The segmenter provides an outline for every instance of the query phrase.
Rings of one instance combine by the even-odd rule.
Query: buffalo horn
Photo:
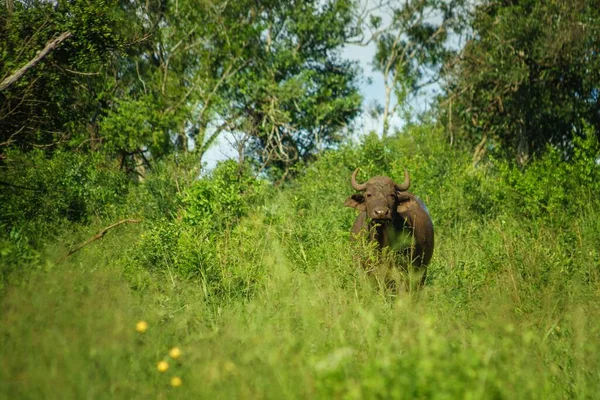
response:
[[[404,167],[404,182],[400,185],[396,183],[394,184],[397,191],[407,191],[410,186],[410,179],[408,171]]]
[[[353,188],[358,191],[361,191],[366,189],[366,183],[361,184],[357,183],[356,178],[356,176],[359,170],[359,168],[356,168],[354,172],[352,173],[351,182]]]

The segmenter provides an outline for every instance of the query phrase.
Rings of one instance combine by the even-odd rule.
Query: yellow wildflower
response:
[[[161,361],[157,363],[157,368],[159,372],[165,372],[169,367],[169,366],[168,362],[165,361]]]
[[[170,382],[171,386],[176,387],[178,387],[182,385],[182,381],[180,377],[175,376],[175,377],[172,378]]]
[[[147,329],[148,328],[148,324],[147,322],[142,320],[142,321],[137,322],[136,327],[136,331],[140,333],[144,333]]]
[[[176,359],[180,357],[182,353],[179,347],[173,347],[169,352],[169,356],[174,359]]]

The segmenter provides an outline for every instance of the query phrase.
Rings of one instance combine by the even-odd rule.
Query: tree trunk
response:
[[[188,139],[185,128],[185,122],[186,124],[185,120],[182,124],[181,129],[178,135],[177,140],[177,145],[182,152],[187,153],[189,150],[188,143]]]
[[[391,98],[391,92],[392,88],[388,84],[387,79],[384,83],[385,87],[385,102],[383,116],[383,126],[382,137],[384,140],[387,136],[389,131],[389,117],[390,113],[389,113]]]
[[[138,150],[140,151],[136,151],[133,155],[134,163],[134,170],[136,174],[139,183],[143,183],[145,180],[146,169],[145,160],[142,154],[142,150]]]

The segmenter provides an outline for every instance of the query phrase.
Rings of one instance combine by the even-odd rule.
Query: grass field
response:
[[[193,183],[173,217],[152,218],[140,210],[144,222],[119,227],[60,263],[55,263],[71,245],[83,242],[111,222],[106,219],[65,229],[40,251],[38,261],[4,282],[0,299],[0,395],[9,399],[154,398],[250,398],[547,399],[600,398],[600,220],[592,189],[554,198],[555,190],[544,182],[562,171],[548,172],[543,159],[514,185],[514,174],[479,172],[460,160],[440,157],[442,150],[417,144],[399,158],[367,143],[359,149],[340,150],[322,158],[293,184],[279,189],[258,185],[253,193],[204,215],[197,193],[231,199],[217,173],[200,187]],[[426,286],[420,293],[394,298],[375,289],[363,272],[354,266],[353,258],[369,250],[351,246],[348,238],[355,211],[342,205],[350,193],[349,172],[356,162],[363,162],[364,174],[387,173],[395,177],[406,164],[413,175],[413,191],[427,202],[436,226],[436,247]],[[148,329],[142,333],[135,330],[138,321],[147,321]],[[173,346],[182,349],[179,359],[168,356]],[[170,367],[162,373],[157,368],[159,361],[167,361]],[[181,377],[181,386],[171,386],[172,377]],[[408,148],[405,138],[394,146]]]

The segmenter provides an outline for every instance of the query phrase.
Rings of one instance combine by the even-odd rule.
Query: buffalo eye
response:
[[[372,194],[371,193],[367,193],[366,196],[368,197],[372,197]]]

